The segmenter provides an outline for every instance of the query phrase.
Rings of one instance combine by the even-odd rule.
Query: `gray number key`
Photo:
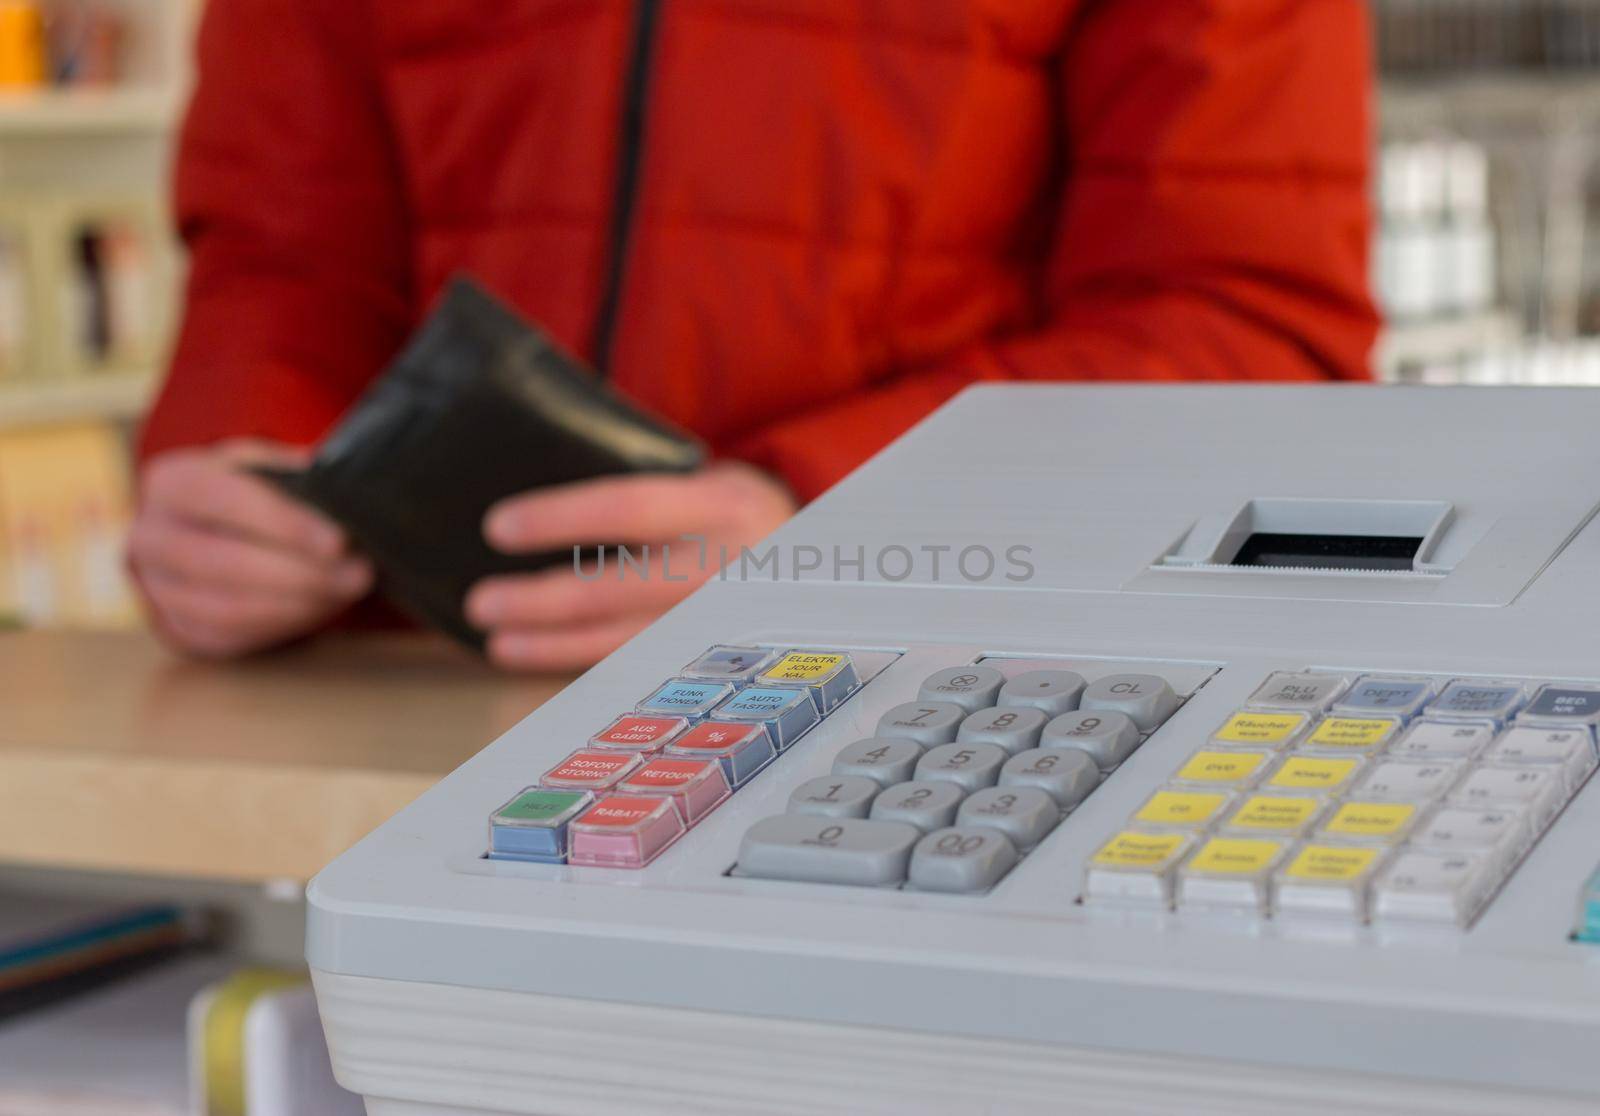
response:
[[[1009,760],[1001,770],[999,786],[1003,788],[1035,787],[1047,793],[1063,811],[1069,811],[1081,802],[1101,781],[1102,775],[1097,764],[1087,753],[1075,748],[1042,748],[1025,752]]]
[[[1022,673],[1013,678],[1001,689],[997,704],[1003,706],[1036,708],[1051,717],[1076,710],[1086,684],[1084,678],[1075,672],[1062,670],[1039,670]]]
[[[1003,707],[981,710],[973,713],[964,719],[958,731],[957,740],[964,743],[987,743],[997,745],[1012,755],[1038,746],[1041,732],[1049,717],[1042,710],[1032,707]]]
[[[1053,798],[1038,787],[1019,786],[986,788],[971,795],[962,802],[957,813],[957,825],[988,827],[1004,832],[1018,850],[1030,850],[1049,833],[1060,820],[1060,810]]]
[[[832,819],[790,814],[766,818],[752,825],[742,838],[736,875],[797,881],[876,886],[897,885],[905,879],[911,850],[921,836],[921,830],[902,823],[856,819]]]
[[[963,789],[954,783],[937,781],[913,780],[883,790],[874,801],[869,816],[875,820],[903,822],[925,832],[949,825],[953,822],[958,805],[965,796]]]
[[[872,779],[883,787],[911,779],[917,762],[925,752],[922,746],[911,740],[875,737],[857,741],[841,750],[836,757],[832,769],[835,775],[863,776]]]
[[[867,816],[873,799],[882,788],[878,782],[864,776],[828,775],[811,779],[797,787],[791,794],[787,808],[790,813],[835,818],[863,818]]]
[[[1166,680],[1156,675],[1128,673],[1111,675],[1088,684],[1078,707],[1085,711],[1118,712],[1130,718],[1141,733],[1150,733],[1159,727],[1181,704],[1176,694]]]
[[[922,890],[946,892],[970,892],[986,890],[997,882],[1017,863],[1018,855],[1008,838],[996,830],[976,827],[960,826],[935,831],[922,838],[913,849],[908,879],[912,886]]]
[[[1010,757],[1004,749],[992,744],[956,742],[936,747],[928,751],[918,763],[915,772],[916,778],[922,780],[951,782],[968,792],[995,785],[1000,770]]]
[[[1133,721],[1126,715],[1116,712],[1079,711],[1054,718],[1044,727],[1040,742],[1042,748],[1073,748],[1088,753],[1102,770],[1110,770],[1127,758],[1139,745],[1139,733]]]
[[[926,748],[953,741],[968,711],[956,703],[928,701],[904,703],[893,707],[880,718],[875,735],[913,740]]]
[[[992,668],[974,665],[949,668],[937,672],[925,679],[919,691],[919,700],[934,702],[952,702],[971,712],[992,705],[1005,681],[1004,676]]]

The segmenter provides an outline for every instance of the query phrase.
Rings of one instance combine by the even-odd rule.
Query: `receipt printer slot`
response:
[[[1248,501],[1230,516],[1202,518],[1157,565],[1193,569],[1203,568],[1426,574],[1443,575],[1452,563],[1439,547],[1454,518],[1452,504],[1440,501],[1365,500],[1262,498]]]

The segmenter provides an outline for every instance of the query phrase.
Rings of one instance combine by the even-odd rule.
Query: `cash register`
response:
[[[968,389],[754,549],[730,556],[704,587],[331,864],[309,886],[308,956],[337,1077],[379,1116],[583,1113],[1592,1112],[1600,1102],[1600,791],[1592,784],[1600,710],[1600,394],[1570,389],[1006,385]]]

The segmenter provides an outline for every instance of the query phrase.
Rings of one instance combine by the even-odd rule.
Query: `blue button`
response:
[[[1522,706],[1525,695],[1523,686],[1519,683],[1459,679],[1449,683],[1427,710],[1429,716],[1453,719],[1490,720],[1499,723],[1508,719]]]
[[[593,802],[593,795],[582,791],[575,792],[533,787],[524,790],[494,813],[490,819],[490,858],[562,864],[566,860],[568,823]]]
[[[1381,714],[1409,719],[1421,710],[1433,693],[1432,683],[1426,679],[1390,677],[1369,675],[1361,678],[1335,704],[1335,710],[1342,713]]]
[[[1600,869],[1597,869],[1587,880],[1580,895],[1578,919],[1574,934],[1577,939],[1588,942],[1600,942]]]
[[[699,721],[713,708],[735,691],[732,684],[689,681],[674,679],[664,684],[654,693],[636,706],[637,712],[685,717],[692,721]]]
[[[820,720],[819,716],[807,690],[773,687],[749,687],[735,695],[716,710],[715,719],[766,725],[776,750],[783,751]]]

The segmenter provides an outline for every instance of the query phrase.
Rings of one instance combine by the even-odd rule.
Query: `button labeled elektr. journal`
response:
[[[758,684],[777,687],[798,687],[810,696],[819,715],[827,715],[848,697],[858,685],[858,676],[849,654],[837,652],[793,650],[786,653],[757,677]]]

